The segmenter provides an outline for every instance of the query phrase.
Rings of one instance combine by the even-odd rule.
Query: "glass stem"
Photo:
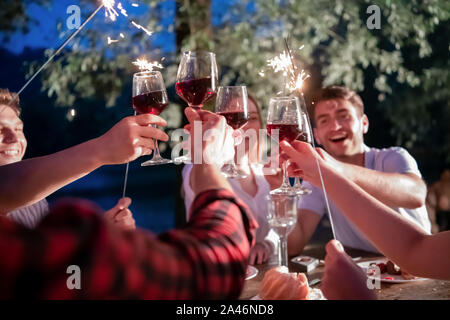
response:
[[[283,182],[281,187],[284,188],[290,188],[291,186],[289,180],[289,178],[287,170],[288,160],[283,163]]]
[[[288,255],[287,242],[287,238],[284,236],[279,236],[279,244],[278,242],[279,248],[279,265],[288,267]]]
[[[301,187],[302,185],[299,177],[295,177],[295,180],[294,187]]]
[[[153,152],[153,155],[152,160],[155,160],[161,158],[159,150],[158,141],[159,140],[155,140],[155,148]],[[151,126],[155,128],[157,128],[157,126],[152,124]]]

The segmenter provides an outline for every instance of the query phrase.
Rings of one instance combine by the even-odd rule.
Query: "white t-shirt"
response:
[[[49,213],[49,208],[48,203],[45,198],[31,205],[19,208],[11,212],[7,213],[7,217],[12,220],[26,227],[31,229],[36,227],[39,222]]]
[[[415,160],[405,149],[398,147],[394,147],[383,149],[370,148],[365,145],[365,166],[366,168],[383,172],[398,173],[412,173],[420,177],[422,177]],[[330,198],[328,198],[335,234],[337,239],[346,246],[373,252],[378,252],[353,223],[348,220],[339,210]],[[327,213],[323,190],[313,186],[309,183],[305,181],[304,185],[312,190],[311,194],[300,197],[299,204],[299,208],[312,211],[322,216]],[[429,234],[431,230],[431,225],[426,208],[424,206],[415,209],[397,208],[391,208],[396,211],[403,217],[416,224]]]
[[[262,170],[263,166],[261,165],[250,165],[251,170],[254,175],[258,189],[257,194],[253,197],[244,191],[238,179],[227,179],[237,197],[247,205],[253,214],[259,225],[259,227],[256,232],[256,243],[261,243],[265,240],[268,240],[272,244],[272,249],[276,250],[278,241],[278,237],[274,231],[270,227],[267,220],[268,207],[265,197],[269,195],[270,191],[270,186],[265,178]],[[194,198],[194,194],[190,186],[190,174],[193,166],[191,163],[184,166],[182,173],[183,177],[183,185],[185,206],[187,214],[187,219],[189,219],[189,211]]]

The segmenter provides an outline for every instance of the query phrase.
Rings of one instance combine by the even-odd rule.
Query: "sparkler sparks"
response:
[[[118,11],[124,16],[128,18],[128,15],[121,2],[120,4],[120,1],[117,5],[117,9],[116,11],[115,4],[116,6],[115,0],[102,0],[103,5],[105,8],[105,16],[109,18],[112,21],[116,21],[119,15]],[[143,31],[150,37],[153,33],[141,25],[133,21],[130,21],[131,24],[138,29],[142,30]],[[136,7],[140,5],[138,5],[134,3],[133,2],[132,6]]]
[[[121,3],[118,4],[118,9],[120,10],[121,14],[127,17],[128,17],[127,12],[123,7]]]
[[[138,24],[133,21],[131,21],[132,25],[139,29],[143,30],[148,36],[151,36],[153,33],[142,26]]]
[[[112,21],[116,21],[116,20],[119,15],[117,11],[116,11],[114,7],[115,3],[115,0],[102,0],[103,5],[105,8],[105,17],[111,18],[109,19]]]
[[[286,79],[286,89],[292,92],[297,90],[301,90],[303,86],[305,80],[311,76],[302,69],[299,75],[297,72],[297,65],[293,64],[291,56],[291,52],[284,50],[281,54],[273,58],[268,60],[268,66],[272,68],[275,73],[282,72]],[[264,71],[261,71],[259,75],[264,76]],[[299,48],[303,49],[304,45]]]
[[[268,66],[272,68],[273,69],[275,73],[281,72],[282,71],[284,76],[287,76],[291,68],[291,64],[290,59],[286,51],[283,51],[280,55],[268,60]]]
[[[133,62],[131,62],[135,65],[142,71],[153,71],[154,67],[155,68],[163,69],[163,67],[159,62],[155,61],[147,61],[146,58],[140,58]]]
[[[45,69],[48,64],[52,62],[55,57],[60,54],[63,49],[70,43],[72,39],[76,37],[81,30],[87,25],[102,8],[105,8],[105,16],[112,21],[116,21],[119,14],[115,8],[116,3],[115,0],[101,0],[101,4],[97,8],[84,22],[79,28],[72,33],[72,34],[47,60],[28,80],[17,93],[16,98],[11,101],[10,104],[14,103],[18,99],[21,94],[38,75]],[[142,26],[138,24],[131,20],[132,25],[137,28],[143,31],[148,35],[151,36],[153,33]],[[126,10],[123,7],[121,3],[117,4],[117,8],[123,16],[128,17]],[[118,41],[108,37],[108,45]],[[6,106],[0,109],[0,114],[5,110]],[[132,7],[138,7],[139,5],[133,2]],[[125,37],[121,32],[120,37],[123,38]],[[156,67],[157,65],[153,66]]]
[[[116,5],[115,0],[102,0],[103,5],[105,8],[105,16],[109,18],[112,22],[116,21],[118,16],[119,16],[119,11],[122,16],[129,18],[128,17],[128,13],[120,2]],[[141,25],[131,20],[130,22],[134,27],[143,31],[149,36],[151,36],[154,32],[150,31]],[[133,2],[132,6],[134,7],[138,7],[139,5]],[[108,45],[109,45],[114,42],[118,42],[113,40],[112,42],[108,40]],[[124,39],[124,36],[121,32],[120,37]]]
[[[111,43],[115,43],[119,41],[120,40],[117,40],[111,39],[108,35],[107,40],[109,46]]]

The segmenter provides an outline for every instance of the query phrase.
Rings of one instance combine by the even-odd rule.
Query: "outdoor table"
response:
[[[375,290],[378,299],[383,300],[435,300],[450,299],[450,281],[429,279],[421,281],[415,281],[406,283],[394,284],[381,282],[381,289]],[[269,261],[263,264],[255,266],[259,271],[256,277],[245,281],[245,285],[240,297],[241,300],[248,300],[258,295],[259,289],[264,276],[265,272],[277,265],[277,257],[272,257]],[[349,248],[345,248],[346,252],[354,258],[361,257],[358,262],[381,258],[381,256],[376,254],[353,249]],[[306,246],[302,254],[320,259],[324,259],[325,255],[325,249],[323,245]],[[322,263],[314,270],[306,274],[310,283],[315,279],[321,279],[324,272],[324,267]],[[289,272],[300,272],[296,264],[289,261]],[[320,288],[320,282],[312,286],[312,288]]]

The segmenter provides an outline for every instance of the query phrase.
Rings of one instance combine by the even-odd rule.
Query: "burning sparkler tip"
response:
[[[135,65],[142,71],[153,71],[154,67],[155,68],[163,69],[163,66],[159,63],[155,61],[148,62],[146,58],[140,58],[133,62],[131,62]]]

